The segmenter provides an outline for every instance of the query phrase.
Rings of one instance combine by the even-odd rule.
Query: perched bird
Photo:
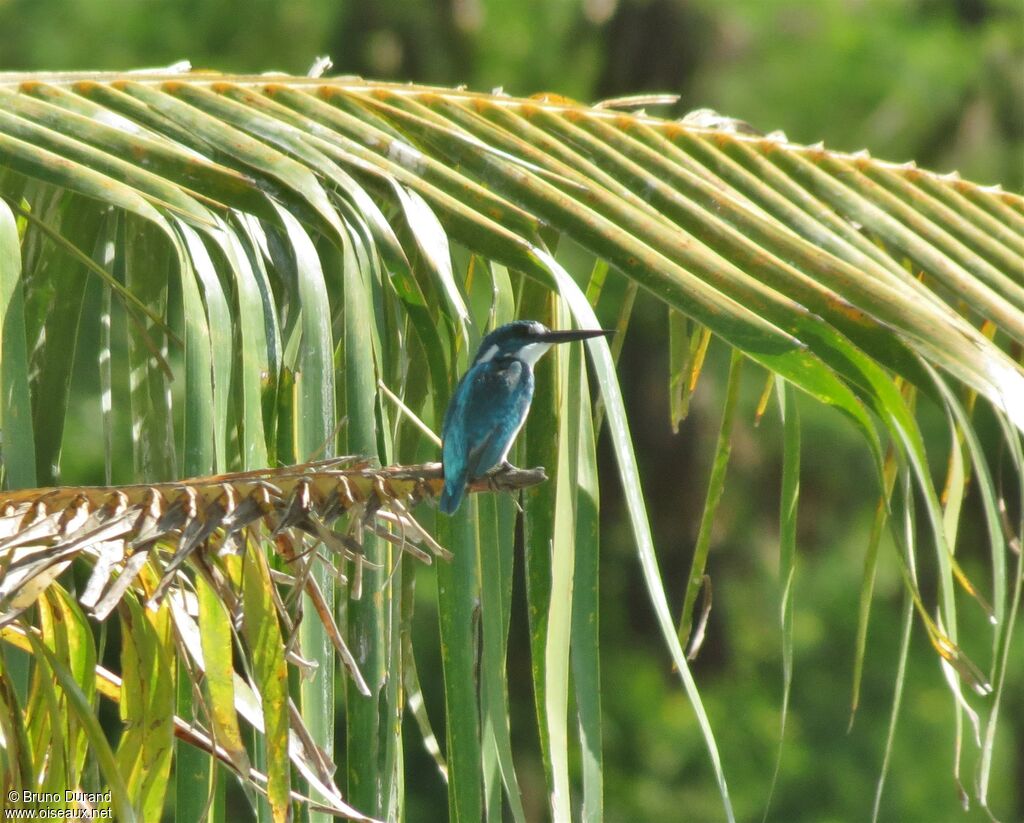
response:
[[[533,366],[554,344],[614,333],[606,330],[583,330],[553,331],[536,321],[520,320],[503,325],[484,337],[472,364],[457,386],[445,414],[442,432],[442,455],[445,483],[439,504],[441,511],[449,515],[457,511],[468,483],[486,476],[504,465],[509,451],[528,414],[534,390]]]

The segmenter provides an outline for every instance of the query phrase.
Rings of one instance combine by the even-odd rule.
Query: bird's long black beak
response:
[[[595,329],[597,330],[549,330],[541,337],[539,342],[555,344],[586,339],[604,335],[609,336],[615,334],[614,330]]]

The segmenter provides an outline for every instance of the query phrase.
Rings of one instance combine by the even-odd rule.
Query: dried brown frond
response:
[[[433,556],[450,556],[412,517],[411,507],[440,493],[444,477],[440,464],[375,468],[357,458],[336,458],[287,467],[219,475],[173,482],[112,487],[64,487],[0,492],[0,626],[5,625],[33,603],[73,560],[84,557],[93,567],[79,600],[98,620],[107,616],[131,586],[151,605],[159,603],[171,587],[189,582],[183,571],[186,561],[209,577],[228,601],[232,595],[217,572],[216,557],[238,553],[247,540],[269,539],[292,574],[290,582],[319,602],[308,568],[324,549],[339,580],[344,582],[348,562],[358,567],[367,564],[360,547],[364,529],[384,538],[425,563]],[[512,470],[476,484],[471,490],[518,489],[543,481],[543,469]],[[155,587],[142,583],[140,574],[147,565],[154,570]],[[331,529],[345,515],[344,528]],[[331,610],[317,607],[323,620]]]

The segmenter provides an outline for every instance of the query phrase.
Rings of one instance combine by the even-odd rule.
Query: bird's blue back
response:
[[[442,433],[445,486],[439,504],[441,511],[450,514],[458,508],[468,482],[484,476],[503,462],[528,412],[534,389],[533,371],[528,364],[514,357],[495,356],[491,359],[475,362],[458,384],[445,416]]]

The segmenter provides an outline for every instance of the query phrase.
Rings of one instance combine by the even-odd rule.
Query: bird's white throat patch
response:
[[[532,366],[552,347],[552,343],[537,342],[526,345],[519,352],[517,356],[521,360]]]
[[[552,343],[537,342],[528,344],[523,347],[517,352],[515,356],[532,367],[551,347]],[[475,363],[486,363],[490,361],[495,357],[499,350],[499,345],[492,345],[478,356]]]

